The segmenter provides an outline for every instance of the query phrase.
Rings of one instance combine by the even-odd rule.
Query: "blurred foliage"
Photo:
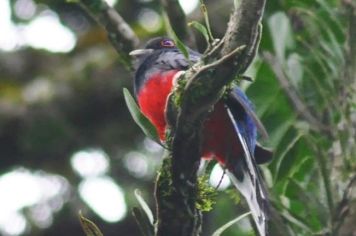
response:
[[[70,199],[56,215],[52,225],[47,228],[40,228],[34,225],[26,231],[28,235],[83,235],[77,215],[79,208],[95,222],[105,235],[140,235],[139,229],[130,213],[120,222],[113,224],[107,223],[97,216],[80,200],[76,189],[82,179],[73,172],[69,159],[75,152],[89,148],[102,148],[111,158],[110,174],[124,190],[127,204],[131,208],[138,205],[134,198],[134,189],[139,188],[152,210],[154,203],[152,194],[155,171],[160,162],[160,154],[148,148],[146,139],[130,117],[122,92],[123,87],[132,88],[132,74],[119,64],[115,52],[108,43],[104,32],[78,5],[61,0],[35,0],[36,12],[27,19],[19,15],[19,4],[31,0],[10,0],[13,24],[28,24],[44,11],[50,9],[59,15],[62,24],[68,27],[77,35],[77,45],[70,53],[57,53],[25,47],[12,51],[0,51],[0,173],[4,174],[18,166],[62,175],[69,181],[72,187]],[[290,235],[351,235],[356,232],[354,221],[356,217],[355,192],[350,203],[349,216],[341,218],[339,212],[345,189],[351,177],[356,171],[356,125],[355,100],[356,76],[348,72],[352,66],[349,62],[348,44],[356,44],[356,41],[347,42],[348,12],[342,2],[334,0],[294,0],[290,1],[268,1],[263,23],[263,34],[259,54],[249,72],[255,79],[254,83],[243,82],[242,87],[247,88],[247,94],[255,104],[257,112],[270,134],[270,138],[265,144],[273,148],[276,155],[271,164],[262,167],[270,190],[272,202],[281,214],[288,227]],[[115,7],[144,42],[151,37],[164,34],[162,15],[156,1],[117,1]],[[211,235],[217,228],[246,211],[239,205],[233,207],[228,191],[219,193],[212,211],[205,213],[203,235]],[[218,1],[205,1],[208,10],[212,33],[216,38],[223,35],[233,0]],[[142,177],[129,168],[126,162],[130,155],[141,154],[152,172]],[[247,219],[243,219],[237,224],[227,229],[223,235],[252,235]],[[159,15],[158,27],[151,29],[146,27],[138,20],[147,9]],[[197,47],[202,53],[206,45],[205,37],[196,31]],[[204,17],[197,9],[187,17],[191,20],[204,23]],[[302,109],[290,100],[291,90],[304,105]],[[287,84],[288,90],[281,83]]]

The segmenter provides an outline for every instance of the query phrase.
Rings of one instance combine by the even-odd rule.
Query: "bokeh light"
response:
[[[53,222],[53,216],[52,212],[53,210],[49,204],[39,204],[41,205],[36,205],[30,209],[29,213],[32,219],[32,223],[34,223],[37,227],[42,228],[46,228],[50,226]]]
[[[101,177],[97,177],[87,178],[82,181],[79,186],[79,193],[84,202],[87,203],[90,208],[103,219],[108,222],[117,222],[124,218],[127,212],[127,208],[122,189],[115,183],[113,179],[107,176],[103,176]]]
[[[163,151],[162,145],[161,147],[158,143],[157,143],[151,139],[146,137],[143,142],[144,146],[145,149],[151,153],[159,153]]]
[[[15,3],[14,8],[16,16],[24,20],[27,20],[33,17],[35,14],[37,7],[33,0],[17,0]]]
[[[217,187],[217,190],[221,190],[220,191],[224,190],[230,186],[231,184],[231,182],[229,178],[222,168],[219,164],[216,164],[213,169],[210,176],[209,182],[213,187]]]
[[[125,157],[124,162],[126,167],[132,175],[138,178],[140,178],[145,177],[148,173],[149,166],[148,165],[148,161],[146,157],[142,154],[138,152],[129,152],[129,153],[125,155]]]
[[[117,0],[104,0],[109,6],[113,7],[117,2]]]
[[[1,195],[0,208],[0,233],[4,235],[20,235],[26,230],[28,223],[22,211],[24,208],[28,208],[30,213],[30,220],[39,226],[46,227],[50,226],[52,222],[53,214],[61,209],[63,205],[69,199],[69,184],[63,177],[46,173],[42,171],[32,172],[30,170],[23,168],[19,168],[0,176],[0,191]],[[42,211],[45,207],[46,212]]]
[[[0,232],[4,235],[20,235],[25,232],[26,228],[28,224],[26,219],[24,215],[22,213],[16,212],[12,212],[3,218],[0,218]]]
[[[53,11],[46,10],[37,17],[32,21],[25,27],[24,27],[22,32],[26,43],[32,47],[36,48],[49,50],[53,52],[69,52],[74,48],[76,40],[75,36],[69,29],[65,27],[61,24],[57,15]]]
[[[11,21],[11,12],[9,0],[3,0],[1,1],[0,2],[0,36],[1,34],[0,41],[0,49],[2,50],[9,51],[13,50],[17,47],[19,46],[19,39],[18,30],[13,24]]]
[[[54,89],[55,91],[54,85],[50,80],[43,78],[38,78],[33,80],[24,87],[22,94],[23,99],[28,103],[32,103],[50,100],[54,94]]]
[[[162,26],[162,22],[160,17],[158,13],[151,9],[147,8],[146,8],[142,10],[141,10],[138,16],[138,21],[141,26],[146,30],[149,32],[155,32],[159,30]]]
[[[44,49],[53,52],[68,52],[72,50],[76,43],[76,36],[68,28],[62,25],[56,13],[48,9],[43,11],[27,24],[19,24],[15,25],[11,20],[11,12],[9,0],[0,0],[0,49],[6,51],[13,51],[25,46],[28,46],[40,49]],[[16,2],[15,9],[15,14],[19,17],[24,19],[33,17],[37,8],[31,0],[20,0]]]
[[[179,0],[179,2],[181,6],[186,14],[189,14],[195,10],[198,6],[199,0]]]
[[[102,175],[106,173],[108,171],[110,163],[109,162],[109,158],[105,152],[103,150],[99,149],[88,149],[86,150],[82,150],[75,153],[73,155],[71,158],[70,162],[73,169],[76,173],[83,177],[88,177]]]

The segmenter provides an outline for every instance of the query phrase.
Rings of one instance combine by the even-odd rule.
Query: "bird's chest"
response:
[[[238,156],[241,150],[232,124],[226,110],[224,103],[221,101],[215,105],[213,110],[203,124],[202,156],[209,159],[214,157],[224,164],[224,159],[230,156]],[[177,75],[177,71],[170,71],[151,75],[149,79],[145,81],[144,85],[140,89],[137,95],[138,102],[141,110],[157,129],[159,136],[162,141],[165,141],[165,132],[166,128],[165,111],[167,98],[173,87],[173,82]]]
[[[175,76],[178,71],[173,70],[171,71],[163,72],[154,74],[150,76],[150,77],[141,88],[137,96],[139,105],[141,110],[156,127],[160,136],[161,140],[165,140],[165,130],[166,126],[165,115],[166,100],[173,87],[173,80]]]

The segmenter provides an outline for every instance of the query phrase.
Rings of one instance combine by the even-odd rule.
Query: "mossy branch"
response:
[[[197,173],[200,162],[201,154],[200,146],[202,124],[210,109],[215,103],[222,96],[225,86],[232,82],[237,74],[242,74],[250,64],[258,47],[260,36],[260,23],[266,0],[243,0],[238,8],[232,13],[223,42],[207,51],[202,60],[185,72],[183,79],[187,81],[182,89],[177,90],[170,96],[167,107],[167,116],[171,129],[170,156],[172,156],[171,176],[172,182],[171,188],[174,195],[169,201],[170,207],[163,209],[158,206],[158,216],[157,235],[200,235],[201,214],[196,205],[198,184]],[[180,104],[176,105],[174,97],[180,97]],[[161,195],[156,195],[157,201],[161,202]]]
[[[199,163],[200,157],[199,142],[200,144],[200,131],[201,125],[205,117],[209,110],[221,96],[225,86],[231,82],[237,74],[243,73],[251,62],[257,49],[260,31],[259,26],[265,3],[264,0],[246,0],[241,2],[240,6],[233,13],[229,22],[227,31],[225,35],[223,45],[214,53],[207,52],[202,61],[187,71],[184,75],[187,82],[184,89],[178,92],[182,99],[179,109],[166,109],[169,110],[178,110],[176,122],[172,128],[173,140],[172,144],[173,156],[173,180],[180,183],[182,179],[188,180],[193,172],[192,167],[196,168],[198,165],[195,160]],[[187,157],[192,155],[192,159]],[[176,167],[175,162],[179,162]]]

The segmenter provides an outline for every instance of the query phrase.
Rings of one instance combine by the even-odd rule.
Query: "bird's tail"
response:
[[[239,141],[243,149],[244,155],[239,158],[232,158],[226,163],[229,175],[235,187],[239,190],[246,200],[251,211],[254,221],[261,236],[268,236],[268,211],[269,205],[268,201],[267,192],[264,185],[263,180],[258,168],[255,160],[253,156],[253,151],[247,142],[243,135],[242,135],[236,122],[233,122]],[[230,117],[233,121],[234,119],[232,112],[227,108]]]

